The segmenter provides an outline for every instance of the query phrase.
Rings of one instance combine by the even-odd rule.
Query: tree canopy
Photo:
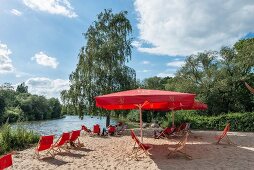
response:
[[[43,120],[56,118],[60,118],[61,114],[61,107],[62,107],[58,99],[54,98],[47,99],[43,96],[33,95],[29,93],[28,92],[28,87],[23,83],[17,86],[16,92],[10,83],[6,83],[0,86],[0,124],[5,123],[6,119],[10,122],[15,122],[19,120],[27,121],[34,120]]]

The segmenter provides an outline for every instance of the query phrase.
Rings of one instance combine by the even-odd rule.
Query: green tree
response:
[[[144,79],[142,83],[142,88],[151,89],[165,90],[165,86],[170,79],[172,79],[171,77],[167,77],[163,78],[155,76],[156,77],[152,77]]]
[[[5,102],[4,97],[0,95],[0,125],[3,121],[3,116],[5,108],[5,104],[6,106]]]
[[[58,99],[56,98],[51,98],[48,100],[49,106],[50,107],[52,111],[51,114],[51,118],[60,118],[61,114],[61,105]]]
[[[135,71],[124,64],[131,59],[131,43],[132,39],[129,37],[132,31],[132,28],[130,22],[126,17],[127,13],[126,11],[115,14],[113,14],[111,10],[106,10],[98,15],[98,20],[94,22],[94,24],[89,27],[87,32],[84,35],[87,40],[86,48],[82,47],[79,54],[79,61],[76,69],[70,76],[70,90],[68,91],[70,102],[75,108],[75,112],[82,118],[85,111],[89,114],[96,113],[99,111],[95,106],[94,96],[100,95],[133,88],[135,86],[136,78]],[[102,111],[107,115],[107,120],[106,124],[109,125],[110,121],[110,112]]]
[[[166,84],[166,89],[186,92],[190,92],[198,94],[197,98],[202,101],[208,104],[207,114],[218,114],[230,112],[243,112],[247,111],[249,112],[253,111],[253,103],[254,105],[253,97],[244,86],[243,81],[253,82],[254,78],[253,73],[254,59],[253,49],[254,51],[253,39],[247,39],[245,40],[241,40],[235,44],[233,48],[223,46],[219,52],[211,52],[211,51],[199,53],[196,55],[192,55],[186,58],[185,65],[178,70],[175,77]]]
[[[28,93],[28,86],[26,86],[24,82],[22,83],[21,84],[17,86],[16,91],[16,92],[21,93]]]

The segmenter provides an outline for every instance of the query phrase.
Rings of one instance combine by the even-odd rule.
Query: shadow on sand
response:
[[[173,143],[167,142],[170,144],[157,145],[153,145],[153,149],[149,152],[152,154],[151,158],[158,167],[158,168],[163,170],[170,169],[233,169],[231,168],[240,169],[252,169],[254,165],[254,161],[252,159],[254,156],[254,149],[253,151],[232,145],[225,144],[225,143],[217,145],[215,144],[214,135],[208,136],[203,136],[199,134],[192,134],[190,137],[186,146],[186,153],[192,157],[192,160],[187,160],[182,154],[178,154],[168,160],[167,156],[169,152],[168,147],[172,147]],[[247,139],[243,137],[239,136],[231,136],[232,141],[239,144],[245,145]]]
[[[56,159],[52,157],[44,157],[46,158],[42,158],[41,161],[44,161],[50,164],[58,166],[60,166],[68,163],[70,163],[62,160]]]

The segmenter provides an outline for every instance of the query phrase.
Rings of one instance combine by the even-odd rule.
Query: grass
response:
[[[12,128],[9,124],[4,124],[0,129],[0,155],[7,153],[13,150],[21,150],[29,147],[33,144],[38,142],[39,138],[39,135],[36,133],[32,131],[28,130],[21,126],[17,126],[16,128]]]

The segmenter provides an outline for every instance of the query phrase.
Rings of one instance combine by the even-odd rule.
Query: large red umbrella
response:
[[[142,128],[142,110],[147,109],[153,110],[155,107],[155,105],[171,104],[184,103],[184,105],[190,105],[194,103],[195,94],[185,93],[176,92],[170,91],[156,90],[138,89],[134,89],[136,90],[131,90],[114,93],[109,94],[95,97],[96,101],[96,106],[99,107],[109,110],[122,110],[135,109],[139,109],[140,113],[140,121],[141,137],[141,141],[143,141]]]

